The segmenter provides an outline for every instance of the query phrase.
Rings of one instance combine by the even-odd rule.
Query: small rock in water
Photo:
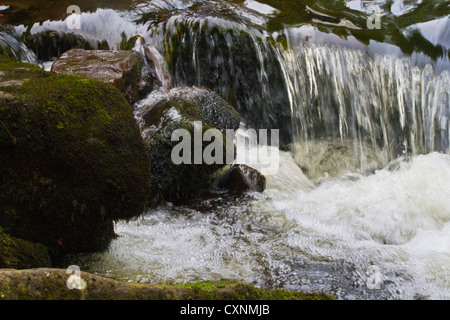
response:
[[[266,187],[266,180],[265,176],[255,169],[245,165],[234,165],[219,179],[218,186],[222,188],[226,188],[234,193],[241,194],[246,191],[250,191],[263,192]]]

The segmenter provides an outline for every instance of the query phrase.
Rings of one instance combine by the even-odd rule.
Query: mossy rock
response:
[[[203,281],[191,283],[179,284],[177,286],[189,289],[186,299],[201,300],[336,300],[333,296],[323,293],[319,293],[292,291],[280,289],[261,289],[244,282],[235,280],[228,280],[215,281]]]
[[[92,45],[80,35],[72,33],[64,33],[48,30],[43,32],[35,33],[26,32],[21,36],[24,42],[37,56],[41,61],[48,61],[56,59],[65,52],[71,49],[77,48],[89,50],[94,49]]]
[[[13,238],[3,232],[0,227],[0,269],[25,269],[41,267],[50,267],[51,263],[48,250],[45,246],[20,239]]]
[[[145,64],[144,59],[139,52],[124,50],[95,50],[71,49],[63,54],[53,63],[51,71],[58,74],[75,75],[89,79],[96,80],[112,84],[120,90],[131,105],[147,96],[153,90],[154,82],[157,77],[153,72],[143,72]]]
[[[204,192],[212,185],[214,178],[214,173],[226,165],[227,161],[226,157],[230,144],[227,144],[226,130],[231,129],[235,130],[239,128],[241,117],[226,101],[217,94],[209,89],[192,87],[194,88],[175,89],[166,97],[142,108],[143,130],[151,161],[153,182],[150,203],[154,204],[163,199],[172,202],[177,203],[200,196]],[[221,135],[223,149],[223,158],[211,164],[202,163],[195,164],[194,152],[195,130],[202,136],[208,129],[217,129]],[[173,148],[181,142],[171,140],[174,130],[183,129],[190,133],[191,144],[191,158],[190,163],[174,164],[171,157]],[[202,151],[213,142],[202,141]],[[202,127],[198,129],[195,125],[196,121],[201,122]]]
[[[122,282],[82,272],[76,275],[65,270],[53,269],[37,269],[33,270],[0,270],[0,300],[334,300],[332,296],[322,293],[310,293],[281,290],[259,289],[244,282],[233,280],[224,280],[216,282],[202,282],[179,285],[165,285],[137,284]],[[75,289],[71,289],[66,285],[74,279]]]
[[[138,39],[142,39],[140,40],[144,42],[146,41],[139,35],[136,35],[132,37],[128,38],[127,37],[125,33],[123,32],[121,36],[122,38],[122,40],[119,46],[120,50],[132,50],[135,46]]]
[[[140,132],[132,112],[132,108],[114,86],[97,81],[83,79],[76,76],[58,75],[43,71],[39,67],[0,57],[0,177],[0,225],[13,236],[48,246],[52,253],[84,252],[105,249],[114,235],[113,220],[133,218],[143,212],[150,188],[150,163]]]

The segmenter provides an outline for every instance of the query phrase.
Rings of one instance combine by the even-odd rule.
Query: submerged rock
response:
[[[232,192],[237,194],[241,194],[246,191],[250,191],[263,192],[266,187],[266,179],[264,175],[263,175],[255,169],[245,165],[234,165],[219,179],[218,184],[219,187],[228,189]]]
[[[152,167],[153,191],[151,195],[156,202],[162,199],[176,203],[199,195],[213,183],[213,174],[225,165],[228,146],[225,134],[227,129],[238,130],[241,117],[222,97],[207,88],[195,88],[174,89],[167,96],[154,100],[140,109],[142,120],[142,129],[147,145]],[[203,159],[196,165],[194,144],[196,131],[202,137],[206,130],[215,128],[220,131],[223,157],[208,165]],[[172,133],[178,129],[183,129],[188,132],[190,141],[189,150],[191,155],[188,163],[175,164],[172,158],[172,151],[182,140],[172,141]],[[213,142],[206,142],[202,140],[201,153]],[[194,122],[201,121],[202,128],[197,128]]]
[[[74,76],[62,75],[46,72],[36,66],[15,61],[0,56],[0,150],[0,224],[12,236],[47,245],[53,254],[103,250],[114,236],[113,220],[131,218],[143,212],[150,187],[150,169],[148,155],[130,106],[116,88],[111,85]]]
[[[70,274],[66,270],[52,269],[36,269],[34,270],[0,270],[0,300],[335,300],[332,296],[322,293],[309,293],[280,290],[260,289],[243,282],[232,280],[225,280],[214,282],[202,282],[179,285],[160,285],[127,283],[105,278],[84,272],[77,274]],[[68,288],[68,279],[70,284],[81,284],[73,289]]]
[[[58,74],[74,74],[86,78],[100,81],[112,84],[118,88],[124,95],[128,101],[132,104],[144,98],[147,94],[153,90],[153,86],[156,76],[151,74],[143,73],[144,62],[143,58],[138,52],[126,50],[95,50],[73,49],[66,52],[57,60],[54,63],[51,71]]]
[[[41,267],[50,267],[51,263],[48,249],[44,246],[19,239],[13,238],[3,232],[0,227],[0,269],[4,268],[9,269],[25,269]]]

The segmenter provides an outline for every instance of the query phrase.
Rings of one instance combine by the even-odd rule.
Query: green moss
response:
[[[224,288],[226,286],[227,282],[226,280],[222,280],[218,282],[205,281],[189,283],[180,284],[176,284],[176,286],[192,288],[196,288],[204,290],[216,290],[220,288]]]
[[[74,76],[58,75],[46,72],[37,67],[0,57],[1,80],[5,85],[1,89],[14,97],[0,99],[0,147],[2,151],[0,158],[0,224],[11,231],[11,235],[47,245],[54,254],[70,252],[99,250],[106,247],[114,236],[112,220],[127,219],[142,213],[150,190],[150,168],[149,159],[131,108],[119,91],[111,85]]]
[[[122,33],[121,38],[122,36],[122,40],[120,44],[120,50],[131,50],[135,47],[137,39],[142,39],[142,37],[138,35],[132,37],[128,39],[125,33]]]
[[[11,269],[21,269],[43,267],[47,267],[51,266],[50,257],[47,248],[42,245],[33,243],[19,239],[13,238],[3,232],[0,227],[0,269],[4,268]]]
[[[270,44],[275,47],[276,47],[279,45],[281,45],[285,51],[289,49],[288,41],[286,35],[282,34],[284,35],[278,35],[276,39],[270,36],[266,38],[266,42]],[[262,43],[262,40],[261,41]]]

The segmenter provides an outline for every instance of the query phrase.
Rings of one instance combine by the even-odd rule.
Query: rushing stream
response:
[[[127,38],[139,34],[159,58],[161,80],[169,72],[173,87],[205,86],[215,90],[236,107],[243,116],[246,127],[280,129],[281,145],[278,174],[267,176],[267,189],[263,194],[251,193],[237,199],[226,196],[216,199],[201,200],[180,206],[169,204],[153,209],[134,221],[115,223],[117,237],[107,252],[70,257],[68,264],[77,264],[85,271],[130,282],[177,283],[203,280],[238,279],[263,287],[326,292],[343,299],[450,299],[450,100],[449,23],[450,11],[432,21],[412,21],[433,49],[404,53],[405,49],[390,41],[359,41],[356,35],[361,26],[350,22],[347,18],[318,22],[322,15],[314,10],[303,7],[314,19],[291,22],[277,29],[277,15],[295,2],[281,1],[280,8],[272,1],[162,1],[131,1],[128,9],[102,7],[81,14],[81,29],[70,31],[81,36],[95,47],[99,41],[106,41],[110,48],[119,48],[124,33]],[[0,32],[0,44],[9,46],[17,59],[49,67],[52,61],[41,61],[18,40],[28,27],[15,23],[12,33]],[[66,20],[51,19],[30,24],[27,30],[33,34],[49,30],[67,32]],[[412,13],[423,1],[394,1],[391,8],[392,19]],[[324,32],[323,26],[332,24],[354,30],[355,35],[341,36],[336,32]],[[346,1],[347,9],[362,14],[366,11],[360,1]],[[153,92],[146,101],[169,94],[167,82],[158,92]],[[379,277],[379,287],[371,287],[373,276]],[[136,103],[137,120],[141,103]],[[406,34],[412,24],[402,29]],[[134,50],[141,50],[139,41]],[[428,32],[434,25],[435,34]]]

